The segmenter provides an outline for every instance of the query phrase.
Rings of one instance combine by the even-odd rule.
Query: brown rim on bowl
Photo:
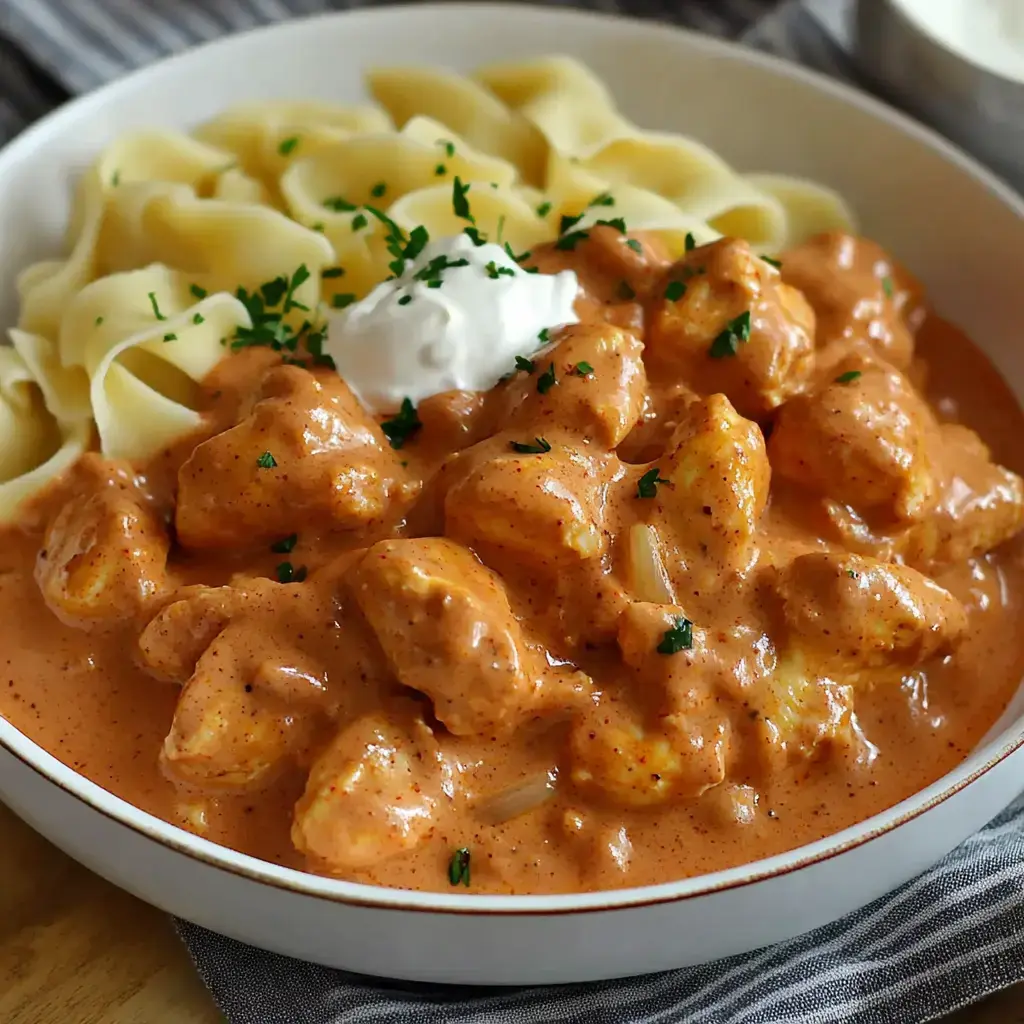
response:
[[[943,786],[962,766],[893,807],[845,831],[858,833],[839,840],[842,832],[802,848],[826,847],[799,857],[800,848],[767,860],[705,876],[647,887],[568,895],[536,896],[459,896],[457,905],[436,905],[431,899],[453,900],[444,893],[382,888],[332,879],[270,864],[210,842],[145,812],[82,777],[0,717],[0,747],[32,771],[109,820],[186,857],[245,879],[307,897],[379,910],[507,916],[543,916],[590,913],[678,902],[745,886],[812,866],[864,845],[917,818],[956,795],[1024,747],[1024,715],[1014,737],[967,775]],[[631,20],[639,34],[672,32],[699,41],[700,47],[725,59],[741,59],[779,77],[797,81],[899,128],[902,133],[927,145],[998,197],[1009,210],[1024,218],[1024,200],[973,159],[933,131],[874,98],[825,75],[765,53],[672,26],[647,24],[619,16],[574,10],[576,19],[617,24]],[[103,103],[111,93],[130,89],[135,78],[194,58],[195,53],[234,45],[248,36],[273,32],[283,37],[306,21],[402,18],[407,7],[423,14],[424,6],[399,4],[383,9],[328,13],[254,29],[216,40],[138,70],[64,106],[44,118],[4,149],[3,160],[15,163],[23,160],[35,134],[64,119],[72,122],[79,111]],[[497,14],[514,17],[530,9],[532,17],[565,16],[565,12],[527,3],[455,3],[444,4],[474,18]],[[105,795],[101,798],[80,791],[37,762],[34,753],[19,753],[2,734],[5,727],[78,780]],[[917,806],[909,807],[885,821],[899,807],[913,802],[930,790],[938,790]],[[329,891],[331,887],[352,888],[391,897]],[[521,906],[536,901],[568,904],[545,907]],[[141,816],[141,822],[132,821],[122,808]],[[690,884],[697,887],[685,892],[671,891]],[[100,805],[109,797],[114,809]]]

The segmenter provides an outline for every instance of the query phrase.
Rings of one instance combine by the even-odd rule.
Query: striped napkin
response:
[[[706,966],[605,983],[522,990],[472,989],[390,982],[365,978],[263,952],[181,921],[178,926],[200,973],[232,1024],[340,1024],[352,1021],[397,1024],[705,1024],[915,1024],[943,1015],[1024,978],[1024,799],[918,879],[847,918],[792,941]],[[291,16],[357,5],[339,0],[0,0],[0,139],[6,139],[66,97],[94,87],[131,68],[223,34]],[[844,49],[842,0],[654,0],[573,0],[580,6],[675,22],[756,45],[848,79],[857,77]]]

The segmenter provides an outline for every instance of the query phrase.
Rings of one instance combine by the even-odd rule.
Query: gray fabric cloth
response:
[[[823,1024],[837,1022],[909,1024],[930,1020],[1024,977],[1024,803],[1020,801],[925,875],[850,917],[785,944],[701,967],[609,983],[524,990],[471,989],[393,983],[351,975],[259,951],[184,922],[178,924],[199,971],[232,1024],[340,1024],[351,1021],[408,1024],[544,1024],[550,1022],[666,1024]],[[5,138],[67,94],[92,88],[128,69],[225,33],[291,16],[356,5],[336,0],[0,0],[0,33],[18,49],[7,54],[0,39],[0,132]],[[584,0],[580,6],[678,22],[760,46],[848,79],[857,76],[843,48],[842,0],[796,0],[779,7],[769,0]]]

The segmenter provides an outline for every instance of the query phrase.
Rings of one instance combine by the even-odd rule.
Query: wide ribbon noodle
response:
[[[769,254],[825,229],[852,227],[852,215],[839,195],[814,183],[780,175],[738,173],[704,145],[680,135],[642,130],[620,113],[608,88],[584,66],[564,56],[486,66],[467,76],[432,67],[378,68],[367,73],[367,88],[377,106],[289,100],[248,104],[229,109],[189,134],[157,129],[125,135],[108,146],[79,182],[62,256],[28,266],[17,279],[22,311],[9,348],[0,349],[0,522],[15,519],[24,503],[67,469],[95,438],[103,455],[142,461],[201,426],[201,381],[245,334],[266,341],[252,322],[277,301],[278,320],[291,337],[318,330],[331,306],[345,306],[394,273],[413,233],[439,237],[470,229],[517,252],[602,221],[656,234],[672,255],[726,234],[743,237]]]

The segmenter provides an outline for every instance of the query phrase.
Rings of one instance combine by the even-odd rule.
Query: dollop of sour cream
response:
[[[402,274],[381,283],[362,300],[330,315],[324,351],[334,359],[339,373],[366,407],[376,413],[396,410],[406,397],[414,403],[449,390],[487,390],[515,369],[515,356],[529,356],[545,343],[547,330],[579,322],[573,307],[579,286],[574,271],[564,271],[553,275],[527,272],[498,244],[477,245],[465,234],[429,242],[415,260],[407,261]]]

